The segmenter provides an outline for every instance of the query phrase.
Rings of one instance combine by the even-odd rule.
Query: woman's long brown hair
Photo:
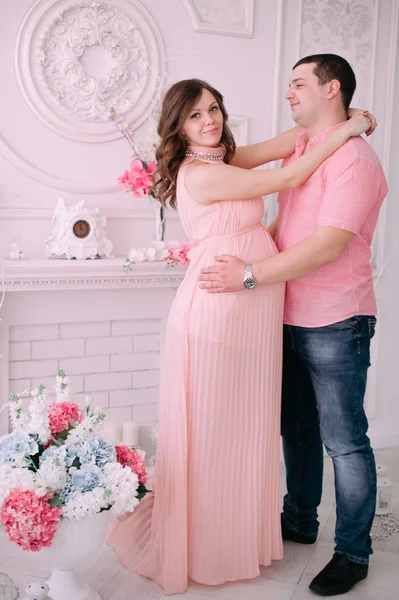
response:
[[[192,108],[204,89],[208,90],[214,97],[218,103],[223,116],[223,131],[220,142],[224,146],[226,151],[224,161],[228,162],[233,158],[236,147],[233,136],[227,124],[228,115],[224,105],[224,98],[220,93],[207,83],[198,79],[190,79],[175,83],[167,92],[163,101],[161,114],[158,126],[158,131],[161,141],[156,152],[157,165],[155,170],[153,192],[158,201],[165,207],[169,204],[172,208],[176,208],[176,190],[178,170],[184,158],[188,144],[181,135],[181,129]]]

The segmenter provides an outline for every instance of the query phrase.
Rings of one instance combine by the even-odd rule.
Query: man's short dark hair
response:
[[[340,91],[342,100],[345,110],[348,110],[356,88],[356,78],[353,70],[349,63],[343,58],[337,55],[324,53],[326,54],[317,54],[308,56],[301,59],[294,65],[293,69],[302,64],[306,64],[315,63],[314,74],[318,77],[320,85],[328,83],[334,79],[338,80],[341,85]]]

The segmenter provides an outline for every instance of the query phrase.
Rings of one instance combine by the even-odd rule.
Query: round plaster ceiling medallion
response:
[[[69,138],[89,142],[101,142],[117,138],[121,135],[109,118],[111,107],[135,128],[146,120],[156,105],[165,75],[165,56],[162,39],[157,26],[148,12],[137,0],[37,0],[27,13],[20,27],[16,45],[16,63],[17,75],[25,98],[31,108],[48,127]]]

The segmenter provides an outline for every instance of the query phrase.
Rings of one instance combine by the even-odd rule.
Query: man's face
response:
[[[290,103],[292,114],[292,118],[299,126],[308,127],[316,121],[327,106],[328,99],[326,94],[330,84],[320,85],[318,77],[314,73],[315,63],[303,64],[296,67],[292,72],[288,90],[285,97]]]

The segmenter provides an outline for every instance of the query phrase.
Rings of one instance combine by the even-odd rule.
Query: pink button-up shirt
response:
[[[322,327],[358,315],[376,315],[376,306],[370,261],[371,253],[370,248],[380,208],[388,189],[383,170],[376,154],[369,144],[359,136],[350,139],[328,159],[317,170],[305,183],[292,190],[285,190],[279,193],[279,209],[276,242],[278,249],[282,251],[315,234],[318,226],[331,226],[352,232],[356,235],[337,259],[315,271],[287,282],[284,323],[292,325],[306,327]],[[308,139],[305,133],[298,137],[295,154],[285,160],[284,164],[293,161],[303,153]],[[328,136],[340,125],[336,125],[308,141],[309,150]]]

